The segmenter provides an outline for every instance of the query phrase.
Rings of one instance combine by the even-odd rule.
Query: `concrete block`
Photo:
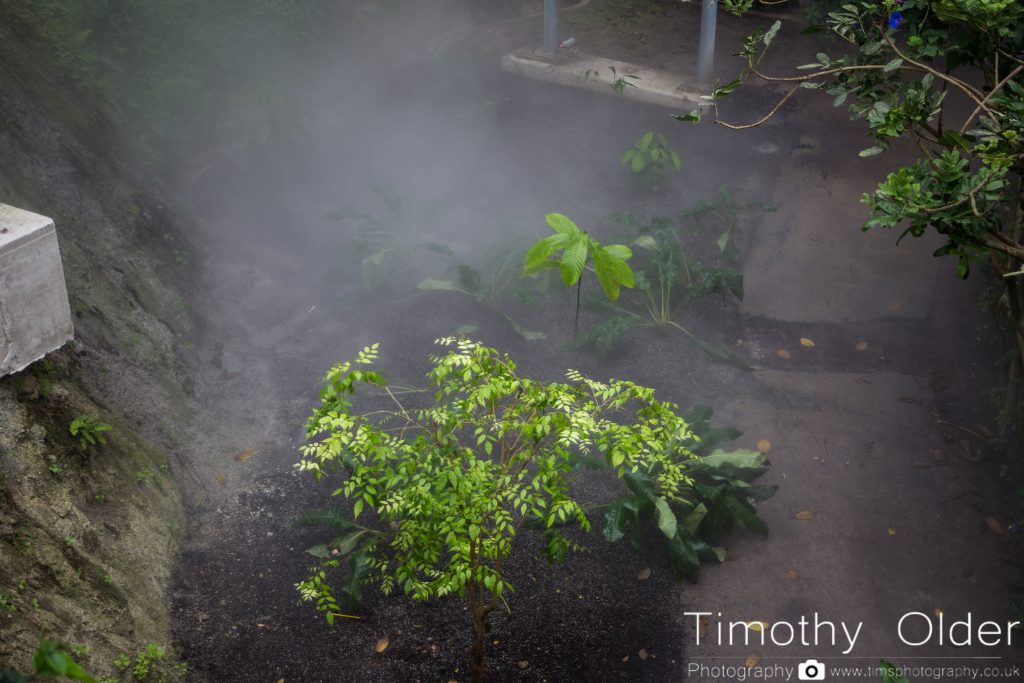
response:
[[[588,54],[573,47],[553,58],[535,50],[521,50],[505,55],[502,60],[502,68],[506,71],[543,81],[611,95],[617,94],[612,86],[617,79],[622,79],[629,84],[622,87],[621,96],[627,99],[669,107],[684,115],[703,102],[702,96],[708,93],[696,83],[679,74]]]
[[[54,224],[49,218],[0,203],[0,376],[17,372],[74,338],[68,297]]]

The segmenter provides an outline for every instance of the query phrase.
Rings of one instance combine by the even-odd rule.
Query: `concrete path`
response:
[[[1005,634],[1013,569],[1000,500],[984,496],[995,489],[992,464],[979,464],[985,446],[976,427],[953,425],[938,416],[946,401],[980,400],[978,371],[964,351],[979,337],[976,290],[954,279],[951,266],[930,256],[935,244],[911,241],[897,248],[894,233],[861,233],[867,209],[856,200],[884,174],[879,164],[852,159],[829,146],[830,126],[847,125],[840,112],[801,112],[806,125],[800,148],[779,149],[749,178],[749,185],[776,189],[769,196],[789,198],[779,213],[768,216],[745,252],[746,315],[797,324],[784,361],[772,347],[759,350],[775,369],[757,372],[762,391],[737,397],[718,411],[725,423],[745,426],[744,447],[767,438],[773,467],[766,480],[780,485],[778,494],[760,507],[771,528],[770,537],[734,537],[726,566],[710,569],[680,598],[688,611],[708,612],[706,623],[690,615],[688,680],[725,681],[758,675],[773,680],[799,680],[795,666],[807,658],[817,658],[828,668],[824,680],[882,680],[869,669],[882,658],[919,669],[909,680],[971,681],[971,669],[952,670],[931,678],[937,667],[1011,668],[1020,663],[1022,631]],[[939,640],[940,617],[946,627],[971,615],[974,645],[960,648]],[[745,645],[741,628],[730,646],[728,622],[764,621],[769,627],[764,645],[757,630]],[[894,367],[886,353],[902,330],[912,338],[910,360]],[[837,372],[821,359],[832,354],[859,357],[863,372]],[[977,628],[982,621],[995,621],[1003,632],[989,648],[978,643]],[[846,349],[801,346],[799,336],[814,337]],[[918,643],[934,628],[929,642],[916,647],[900,642],[900,617],[913,612],[903,623],[903,638]],[[816,619],[835,623],[836,633],[823,624],[816,645],[813,629]],[[807,646],[801,645],[800,620],[808,621]],[[854,631],[863,623],[852,646],[841,624]],[[952,636],[964,639],[968,629],[961,624]],[[912,329],[933,330],[935,335],[913,335]],[[797,628],[795,642],[788,645],[791,624]],[[722,644],[716,628],[724,621]],[[959,395],[974,385],[974,396]],[[941,321],[960,320],[953,329]]]

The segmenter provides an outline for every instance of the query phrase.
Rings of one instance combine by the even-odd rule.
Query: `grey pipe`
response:
[[[544,0],[544,50],[547,55],[553,56],[557,53],[558,45],[558,22],[559,0]]]
[[[717,0],[703,0],[702,6],[698,60],[698,79],[701,84],[706,84],[710,82],[713,75],[717,6]]]

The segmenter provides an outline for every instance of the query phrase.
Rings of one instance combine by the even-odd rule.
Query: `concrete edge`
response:
[[[618,96],[617,92],[612,86],[620,78],[627,84],[622,87],[621,94],[626,99],[673,108],[678,113],[688,113],[702,102],[702,96],[708,93],[694,81],[675,73],[593,55],[574,49],[567,50],[557,58],[550,58],[538,51],[523,49],[505,55],[502,59],[503,70],[545,82]]]

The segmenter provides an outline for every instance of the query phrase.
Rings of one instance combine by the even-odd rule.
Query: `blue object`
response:
[[[891,14],[888,20],[888,25],[890,29],[896,30],[904,22],[904,18],[901,12],[898,11]]]

